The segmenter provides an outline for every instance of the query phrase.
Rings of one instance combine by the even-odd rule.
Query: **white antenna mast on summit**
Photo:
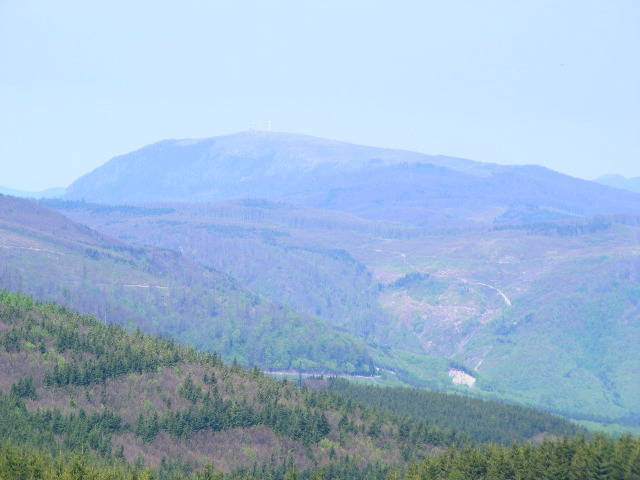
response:
[[[272,122],[273,121],[269,120],[267,122],[267,131],[271,132],[272,130]]]

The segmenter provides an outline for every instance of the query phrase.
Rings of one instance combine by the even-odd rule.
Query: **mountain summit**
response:
[[[65,194],[67,199],[113,204],[174,201],[205,202],[244,198],[263,198],[344,211],[367,218],[398,221],[417,224],[489,222],[507,220],[526,221],[532,216],[536,221],[605,213],[631,213],[640,210],[640,196],[571,177],[537,166],[503,166],[444,156],[436,156],[407,151],[363,146],[296,134],[252,131],[198,140],[165,140],[115,158],[74,182]]]
[[[241,196],[279,196],[316,189],[309,185],[291,184],[285,191],[275,188],[273,180],[300,180],[302,176],[313,174],[326,174],[376,169],[401,164],[430,164],[470,172],[482,165],[468,160],[426,155],[408,151],[363,146],[305,135],[262,131],[247,131],[234,134],[204,139],[177,139],[161,141],[115,158],[74,182],[67,193],[67,198],[120,203],[126,197],[128,201],[177,200],[224,200]],[[129,191],[130,185],[144,183],[136,192]],[[482,175],[482,167],[477,172]],[[130,182],[125,182],[125,174]],[[116,192],[110,187],[118,187]]]

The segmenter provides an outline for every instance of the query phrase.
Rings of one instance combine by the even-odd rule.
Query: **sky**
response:
[[[640,3],[636,0],[411,1],[345,0],[111,1],[107,2],[20,0],[0,0],[0,186],[28,190],[65,186],[113,157],[165,138],[208,137],[256,128],[308,134],[356,143],[462,157],[487,162],[542,165],[586,179],[610,172],[640,177]]]

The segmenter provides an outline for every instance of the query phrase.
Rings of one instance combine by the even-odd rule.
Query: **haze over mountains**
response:
[[[481,222],[558,219],[609,213],[634,213],[640,211],[640,196],[574,178],[538,166],[504,166],[442,156],[433,156],[405,151],[366,147],[294,134],[266,132],[244,132],[238,134],[199,140],[166,140],[115,158],[74,182],[68,189],[64,198],[98,203],[181,202],[220,201],[241,198],[261,198],[349,212],[370,219],[405,222],[421,225],[440,224],[465,224]]]
[[[166,140],[116,158],[71,184],[62,200],[45,200],[38,204],[3,197],[0,228],[4,266],[1,285],[45,299],[54,299],[106,320],[163,334],[241,363],[279,371],[365,376],[375,383],[436,388],[519,402],[582,419],[638,425],[640,413],[639,305],[640,194],[577,179],[537,166],[505,166],[412,152],[368,147],[304,136],[269,132],[246,132],[203,140]]]
[[[17,190],[8,188],[0,187],[0,194],[26,198],[55,198],[60,197],[65,194],[66,188],[51,188],[39,191],[29,191]]]
[[[597,178],[595,181],[599,183],[621,189],[628,190],[634,192],[640,193],[640,177],[636,177],[628,178],[621,175],[610,174]]]
[[[634,62],[640,33],[640,2],[611,2],[475,2],[270,1],[0,2],[0,110],[0,460],[0,480],[640,480],[640,179],[602,173],[640,176],[640,62]]]

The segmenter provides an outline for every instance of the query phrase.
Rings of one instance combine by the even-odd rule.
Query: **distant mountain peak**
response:
[[[248,198],[260,198],[347,212],[365,218],[426,225],[431,224],[489,223],[510,209],[528,205],[573,216],[606,213],[628,213],[640,210],[640,197],[567,176],[539,166],[505,166],[440,155],[429,155],[412,151],[366,146],[294,133],[251,130],[211,138],[165,140],[115,158],[73,183],[64,196],[68,199],[110,204],[161,202],[209,202]]]
[[[29,198],[55,198],[63,196],[65,193],[65,188],[51,188],[43,190],[37,191],[26,191],[8,188],[4,187],[0,187],[0,194],[8,195],[16,197]]]
[[[633,192],[640,193],[640,177],[636,177],[628,178],[622,175],[618,174],[608,174],[595,179],[594,181],[601,184]]]

